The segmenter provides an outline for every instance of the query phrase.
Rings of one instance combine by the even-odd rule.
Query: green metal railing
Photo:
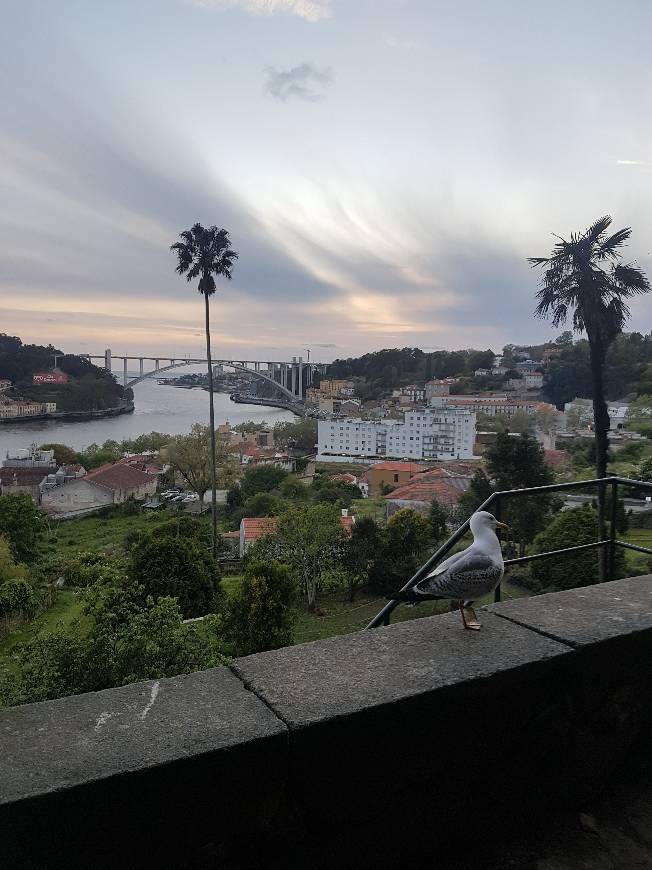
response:
[[[611,490],[611,510],[609,535],[607,539],[577,546],[504,560],[505,567],[549,557],[562,555],[602,547],[608,547],[608,574],[614,580],[615,558],[616,548],[619,547],[652,555],[652,549],[618,540],[616,532],[618,491],[619,487],[652,490],[652,483],[612,476],[610,477],[520,489],[494,492],[476,510],[493,510],[495,517],[500,520],[501,507],[506,499],[526,495],[533,495],[593,487]],[[434,568],[469,531],[470,517],[453,534],[404,585],[400,591],[409,590],[427,576]],[[369,624],[368,629],[390,624],[391,614],[401,601],[389,601]],[[494,593],[494,601],[500,601],[501,589],[499,584]]]

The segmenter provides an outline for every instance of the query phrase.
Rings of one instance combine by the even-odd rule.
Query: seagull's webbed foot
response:
[[[459,606],[462,617],[464,628],[468,630],[479,631],[482,627],[472,606],[472,602],[460,602]]]

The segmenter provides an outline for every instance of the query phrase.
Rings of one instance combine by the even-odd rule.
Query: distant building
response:
[[[457,382],[457,378],[449,378],[445,379],[434,379],[425,383],[425,401],[429,404],[431,399],[436,396],[446,396],[450,394],[450,389],[453,384]]]
[[[475,427],[475,413],[465,409],[432,407],[405,412],[403,421],[386,419],[380,421],[347,418],[318,421],[318,444],[319,458],[324,459],[329,456],[342,456],[362,458],[393,458],[411,460],[433,459],[444,460],[472,458]]]
[[[495,396],[484,395],[474,396],[455,396],[446,397],[434,397],[431,401],[431,408],[455,408],[472,410],[476,412],[481,412],[489,416],[503,415],[512,416],[520,411],[530,414],[535,414],[538,410],[551,409],[557,414],[557,410],[554,406],[547,403],[521,398],[509,397],[505,395]]]
[[[371,498],[381,494],[383,486],[401,487],[409,482],[412,478],[425,470],[425,466],[412,462],[391,461],[379,463],[370,467],[365,476],[368,487],[368,493]]]
[[[492,370],[485,368],[480,368],[474,371],[474,377],[484,377],[488,376],[492,374]]]
[[[393,390],[392,395],[395,398],[403,399],[412,404],[421,404],[425,402],[426,398],[426,389],[413,384]]]
[[[565,404],[564,409],[565,419],[569,412],[576,414],[579,424],[579,428],[585,428],[592,429],[594,424],[593,411],[593,404],[591,399],[577,398],[570,402]],[[629,407],[626,403],[608,403],[607,408],[610,420],[610,427],[611,431],[624,429],[627,423]]]
[[[67,384],[69,380],[69,376],[62,372],[57,372],[51,371],[49,372],[38,372],[33,374],[32,379],[32,383],[35,385],[43,385],[47,384],[56,385],[63,385]]]
[[[29,448],[24,448],[13,451],[7,451],[5,458],[2,463],[2,466],[18,468],[34,468],[53,469],[57,466],[54,457],[54,450],[43,450],[38,448],[34,442]]]
[[[117,463],[109,463],[87,473],[84,480],[105,488],[113,494],[113,503],[119,504],[131,498],[140,500],[152,495],[156,492],[157,478],[156,474],[147,473],[127,464]]]
[[[36,504],[40,504],[40,488],[41,484],[48,474],[48,469],[41,467],[17,466],[1,466],[0,471],[0,494],[4,495],[11,494],[29,494]]]
[[[507,387],[514,390],[541,389],[543,385],[543,374],[538,372],[533,373],[526,373],[520,378],[512,378],[508,380]]]
[[[78,513],[86,513],[114,503],[114,492],[110,487],[101,485],[85,477],[78,477],[59,479],[57,475],[51,475],[42,482],[40,496],[40,502],[42,507],[48,514],[69,516]]]
[[[531,374],[540,371],[542,367],[542,363],[527,359],[518,362],[515,364],[515,368],[519,373],[524,374],[528,373]]]
[[[324,397],[336,398],[342,395],[352,395],[354,386],[352,382],[344,379],[322,379],[318,390]]]
[[[415,475],[404,485],[385,496],[388,518],[399,510],[406,508],[410,508],[424,514],[428,513],[435,499],[451,516],[457,507],[461,495],[469,487],[473,472],[471,468],[464,469],[464,473],[455,472],[442,467],[438,467]]]
[[[9,389],[12,385],[12,383],[9,379],[1,378],[0,379],[0,393],[4,392]]]
[[[27,416],[43,416],[43,415],[56,412],[57,407],[56,403],[46,402],[36,402],[20,400],[6,402],[0,403],[0,418],[9,418]]]

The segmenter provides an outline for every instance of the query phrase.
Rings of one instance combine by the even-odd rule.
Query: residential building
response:
[[[53,371],[47,372],[37,372],[32,375],[32,383],[35,385],[63,385],[67,384],[69,380],[69,376],[63,372]]]
[[[474,371],[474,377],[484,377],[488,376],[492,374],[492,370],[485,368],[480,368]]]
[[[472,410],[476,412],[481,412],[489,416],[503,415],[512,416],[519,412],[534,414],[539,410],[550,409],[557,413],[557,409],[552,405],[542,402],[503,395],[487,395],[473,396],[463,395],[465,396],[434,397],[431,401],[431,408],[455,408]]]
[[[575,398],[572,402],[566,403],[564,407],[564,416],[570,412],[577,416],[579,424],[579,428],[587,428],[592,429],[594,424],[593,411],[593,404],[591,399]],[[608,403],[607,408],[610,420],[610,430],[621,430],[625,428],[627,421],[629,407],[627,403],[621,402]]]
[[[402,399],[411,404],[421,404],[425,402],[426,398],[426,389],[413,384],[393,390],[392,397]]]
[[[11,380],[4,378],[0,378],[0,393],[4,392],[9,389],[12,385],[12,384]]]
[[[457,382],[457,378],[448,378],[444,379],[434,379],[425,383],[425,401],[429,404],[431,399],[435,396],[446,396],[450,394],[450,389],[453,384]]]
[[[76,477],[64,479],[57,479],[58,475],[51,475],[42,483],[40,495],[40,502],[43,509],[49,514],[56,516],[70,516],[79,513],[86,513],[114,503],[114,492],[110,487],[102,485],[87,477]]]
[[[341,395],[353,395],[353,383],[350,381],[342,379],[322,379],[318,390],[324,397],[337,398]]]
[[[514,367],[518,372],[523,374],[528,373],[533,373],[542,370],[542,363],[528,359],[520,361],[516,362]]]
[[[37,505],[40,501],[40,485],[47,476],[49,470],[43,467],[15,466],[0,466],[0,494],[4,495],[11,494],[29,494]]]
[[[47,414],[56,412],[56,403],[48,402],[34,402],[22,400],[4,402],[0,404],[0,417],[5,418],[10,418],[24,416],[41,416]]]
[[[467,469],[464,473],[454,472],[442,467],[438,467],[433,469],[414,475],[410,481],[385,496],[388,518],[402,508],[410,508],[424,514],[428,513],[435,499],[451,516],[457,507],[461,494],[469,487],[472,477],[472,469]]]
[[[408,483],[412,478],[425,470],[425,466],[412,462],[395,461],[378,463],[370,467],[365,476],[368,487],[368,496],[373,497],[381,494],[384,486],[400,487]]]
[[[2,463],[4,467],[25,468],[36,468],[47,469],[55,469],[54,450],[40,450],[34,442],[30,447],[17,450],[12,452],[7,451],[6,456]]]
[[[526,373],[520,378],[512,378],[507,381],[507,388],[515,390],[541,389],[543,385],[543,374],[539,372],[533,373]]]
[[[318,421],[318,446],[319,458],[328,460],[328,456],[347,456],[361,458],[378,458],[382,457],[415,460],[429,459],[444,460],[472,458],[475,429],[475,412],[466,409],[442,406],[418,409],[406,412],[403,421],[386,419],[381,421],[347,418]]]
[[[103,487],[112,492],[113,496],[112,503],[119,504],[131,498],[140,500],[152,495],[156,492],[157,474],[148,473],[129,465],[118,462],[106,464],[87,473],[84,480]]]
[[[362,404],[359,400],[351,399],[346,399],[334,403],[334,409],[336,412],[345,416],[354,417],[359,417],[362,413]]]

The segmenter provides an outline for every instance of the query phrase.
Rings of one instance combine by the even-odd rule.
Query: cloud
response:
[[[403,51],[410,51],[416,47],[416,43],[411,40],[402,39],[394,36],[386,36],[384,40],[385,45],[391,49]]]
[[[294,97],[305,101],[314,102],[322,100],[325,96],[314,88],[324,88],[332,82],[333,77],[330,69],[319,70],[309,63],[305,62],[300,65],[284,71],[280,71],[273,68],[267,68],[268,79],[265,85],[265,91],[275,98],[285,102],[289,99]]]
[[[308,21],[315,22],[330,16],[331,12],[331,0],[191,0],[192,4],[200,8],[215,9],[239,8],[250,14],[268,16],[278,13],[285,13],[300,17]]]
[[[647,166],[651,165],[649,161],[635,160],[628,160],[620,159],[616,161],[617,165],[640,166]]]

